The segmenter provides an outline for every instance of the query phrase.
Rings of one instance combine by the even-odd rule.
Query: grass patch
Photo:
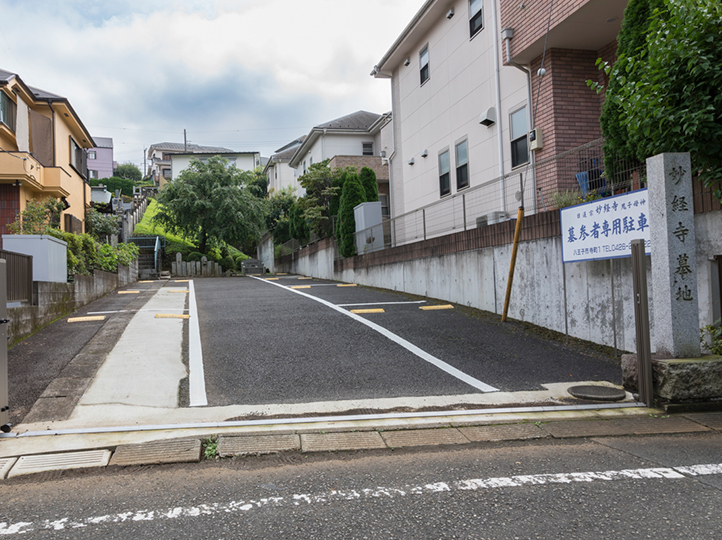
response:
[[[168,232],[162,225],[153,221],[154,216],[157,214],[159,205],[156,200],[151,200],[145,212],[141,221],[136,226],[133,232],[133,236],[155,236],[157,235],[165,237],[167,242],[166,249],[166,255],[163,266],[170,267],[170,263],[175,260],[175,254],[179,251],[182,255],[184,260],[188,260],[188,255],[198,250],[193,241],[184,237]],[[234,247],[229,245],[228,248],[228,254],[235,261],[249,259],[250,257]],[[208,258],[220,263],[222,258],[219,250],[215,249],[207,254]],[[224,270],[229,266],[226,264]]]

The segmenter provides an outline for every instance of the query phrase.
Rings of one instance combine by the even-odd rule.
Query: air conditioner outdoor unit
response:
[[[481,227],[498,223],[509,220],[507,213],[502,211],[495,211],[488,214],[481,216],[477,217],[476,224],[477,227]]]

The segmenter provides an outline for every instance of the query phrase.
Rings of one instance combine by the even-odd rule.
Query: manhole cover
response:
[[[568,388],[568,392],[573,396],[580,399],[603,401],[620,401],[626,398],[626,392],[623,390],[611,387],[603,386],[585,385],[581,385]]]

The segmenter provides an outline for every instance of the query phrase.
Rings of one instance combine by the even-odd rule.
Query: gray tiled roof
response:
[[[64,100],[65,98],[56,94],[51,93],[31,86],[26,87],[33,93],[36,98],[41,99],[60,99]],[[0,81],[8,82],[15,78],[19,76],[17,74],[0,69]]]
[[[113,140],[112,138],[102,137],[95,137],[93,138],[94,140],[97,148],[113,148]]]
[[[0,80],[8,82],[9,81],[16,76],[15,74],[4,70],[0,69]]]
[[[381,115],[365,111],[358,111],[351,114],[314,127],[317,129],[339,129],[360,130],[367,131],[371,125],[379,119]]]
[[[166,150],[178,152],[191,153],[234,153],[234,150],[222,147],[202,146],[202,145],[177,143],[164,142],[162,143],[158,143],[151,145],[151,147],[160,150]]]

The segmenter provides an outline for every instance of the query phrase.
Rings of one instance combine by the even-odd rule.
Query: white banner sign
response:
[[[631,240],[644,239],[646,248],[645,252],[650,255],[651,249],[649,222],[649,205],[647,188],[566,208],[561,210],[562,248],[563,263],[629,257],[631,256]]]

